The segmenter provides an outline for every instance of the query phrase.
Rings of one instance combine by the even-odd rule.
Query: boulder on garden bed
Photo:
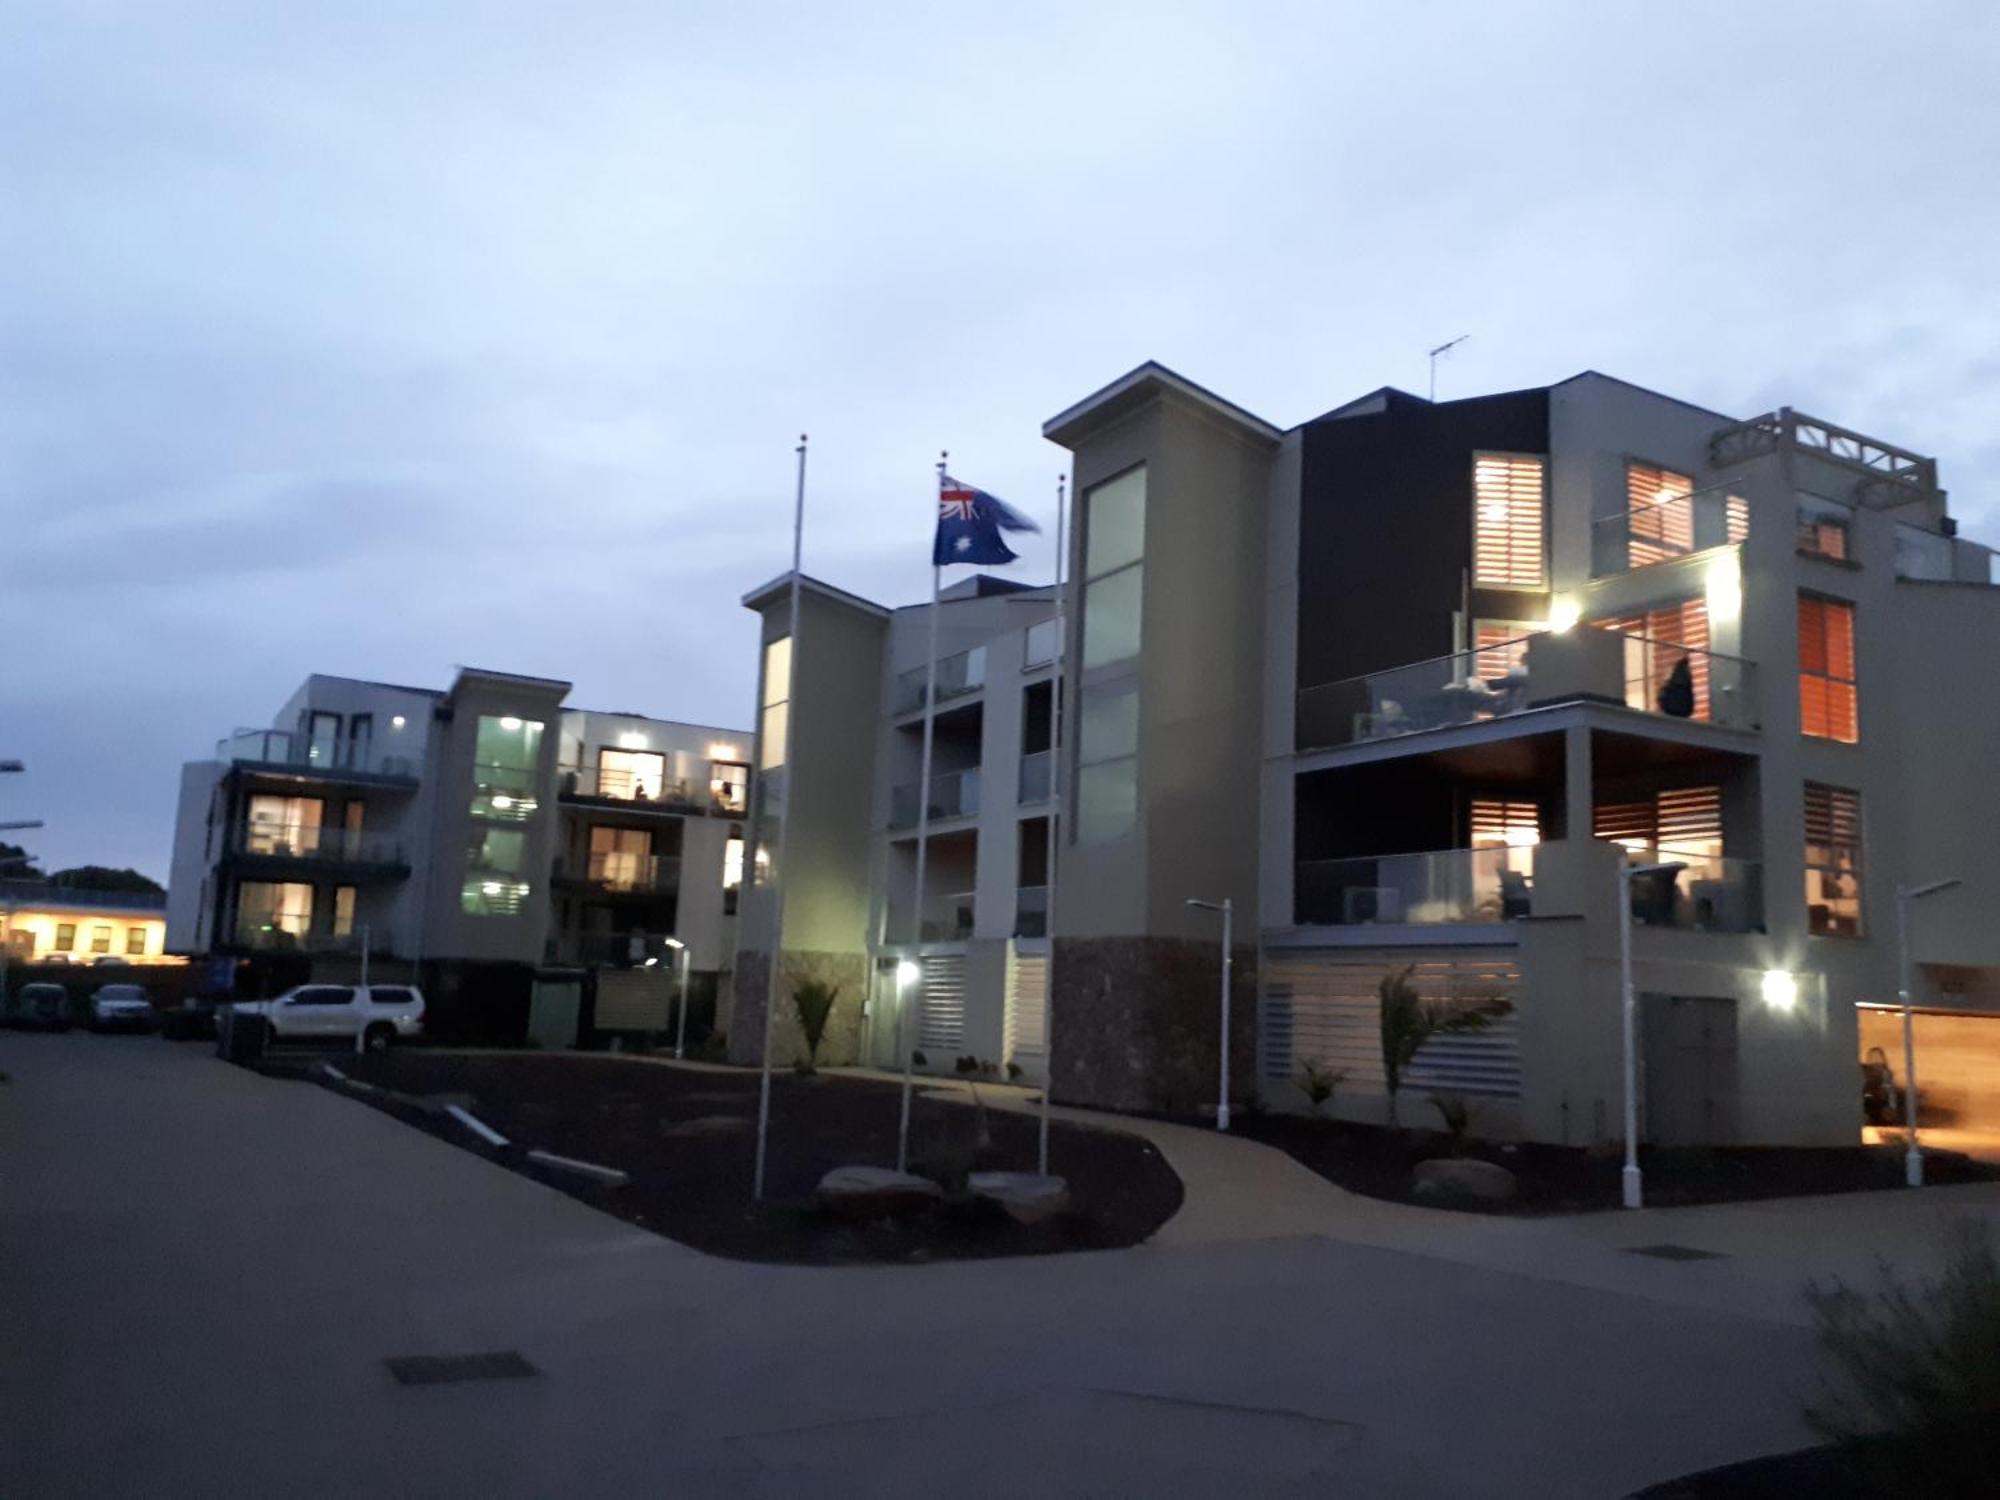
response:
[[[1444,1158],[1419,1162],[1414,1171],[1414,1191],[1421,1196],[1457,1196],[1504,1201],[1515,1196],[1516,1176],[1504,1166],[1471,1158]]]
[[[835,1168],[823,1176],[814,1193],[819,1206],[838,1216],[859,1221],[869,1221],[906,1216],[934,1206],[942,1197],[941,1187],[929,1179],[880,1167],[856,1165]]]
[[[1061,1177],[1018,1172],[990,1171],[971,1173],[967,1180],[967,1188],[974,1196],[992,1200],[1017,1222],[1027,1226],[1042,1223],[1068,1211],[1071,1202],[1067,1181]]]

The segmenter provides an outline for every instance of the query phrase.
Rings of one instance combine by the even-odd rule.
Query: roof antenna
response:
[[[1429,363],[1429,400],[1435,403],[1436,381],[1436,368],[1439,357],[1447,354],[1457,345],[1469,339],[1470,335],[1466,334],[1457,337],[1428,351]]]

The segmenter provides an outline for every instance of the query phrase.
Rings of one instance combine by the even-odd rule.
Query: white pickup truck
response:
[[[234,1003],[232,1009],[237,1023],[247,1017],[261,1018],[270,1028],[274,1041],[346,1041],[350,1046],[358,1035],[367,1051],[386,1051],[396,1040],[421,1034],[425,1005],[422,994],[415,986],[395,984],[350,985],[321,983],[298,986],[268,1001]]]

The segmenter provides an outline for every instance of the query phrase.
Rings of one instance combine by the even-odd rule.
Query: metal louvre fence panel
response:
[[[1380,1094],[1387,1088],[1381,1059],[1379,982],[1390,972],[1414,964],[1412,980],[1425,1001],[1471,1001],[1500,997],[1516,1001],[1519,985],[1518,965],[1510,955],[1336,957],[1324,954],[1276,956],[1266,952],[1260,1021],[1260,1071],[1267,1081],[1291,1081],[1306,1061],[1344,1074],[1342,1089]],[[1421,1049],[1404,1077],[1404,1090],[1447,1090],[1510,1098],[1520,1094],[1518,1014],[1509,1012],[1481,1031],[1436,1037]]]
[[[1046,955],[1022,953],[1017,950],[1014,956],[1006,1018],[1005,1045],[1008,1058],[1024,1056],[1040,1058],[1047,1052],[1047,985],[1048,961]]]
[[[963,1044],[966,1010],[966,959],[961,955],[930,955],[923,959],[923,1002],[917,1043],[923,1051],[954,1055]]]

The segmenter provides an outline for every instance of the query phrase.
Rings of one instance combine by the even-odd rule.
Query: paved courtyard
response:
[[[1946,1215],[2000,1216],[2000,1189],[1979,1188],[1534,1222],[1465,1218],[1352,1199],[1260,1148],[1165,1128],[1164,1147],[1190,1176],[1189,1206],[1151,1244],[1129,1251],[893,1269],[753,1266],[707,1258],[624,1224],[321,1089],[267,1080],[158,1039],[0,1035],[0,1323],[0,1495],[1101,1495],[1612,1496],[1677,1472],[1807,1442],[1796,1413],[1816,1363],[1796,1288],[1808,1273],[1863,1273],[1876,1252],[1913,1264],[1932,1254]],[[528,1379],[404,1387],[386,1373],[386,1357],[519,1350],[541,1373]],[[1673,1262],[1629,1254],[1660,1242],[1718,1251],[1720,1258]]]

